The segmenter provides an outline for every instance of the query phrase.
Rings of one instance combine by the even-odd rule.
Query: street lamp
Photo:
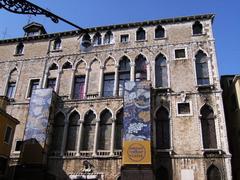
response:
[[[36,5],[26,0],[0,0],[0,9],[2,8],[13,13],[20,14],[24,14],[39,15],[44,15],[49,18],[55,23],[58,23],[59,21],[60,20],[84,32],[86,31],[86,30],[75,24],[51,12]]]

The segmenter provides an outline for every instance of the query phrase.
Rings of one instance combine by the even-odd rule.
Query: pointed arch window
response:
[[[161,106],[158,110],[156,114],[155,125],[156,123],[156,145],[157,149],[169,149],[170,147],[170,124],[169,113],[167,109],[165,107]]]
[[[102,43],[102,37],[100,33],[98,32],[94,35],[93,40],[93,45],[96,46],[103,44]]]
[[[141,27],[137,30],[136,35],[136,40],[139,41],[147,39],[146,38],[146,36],[145,38],[146,34],[145,30]]]
[[[107,31],[104,37],[104,44],[112,44],[113,42],[113,33],[111,31]]]
[[[125,88],[125,82],[130,81],[130,69],[131,71],[130,64],[130,60],[125,56],[123,56],[119,62],[118,72],[119,74],[118,79],[119,77],[119,86],[118,88],[119,92],[119,96],[123,96],[124,86]]]
[[[121,108],[118,112],[116,116],[116,122],[115,137],[115,149],[120,150],[122,149],[122,141],[123,131],[122,133],[123,129],[123,108]]]
[[[208,168],[207,173],[207,180],[221,180],[221,175],[219,170],[216,166],[212,165]]]
[[[204,149],[212,149],[217,148],[216,132],[215,125],[215,121],[214,112],[211,106],[205,104],[201,109],[200,111],[201,115],[201,119],[202,133],[203,145]]]
[[[68,133],[67,137],[67,141],[66,150],[71,151],[72,151],[76,150],[77,140],[78,138],[77,137],[79,129],[79,124],[80,116],[78,112],[76,111],[74,111],[74,113],[73,111],[69,117]]]
[[[72,68],[72,64],[68,61],[64,63],[62,69],[71,69]]]
[[[89,34],[87,33],[83,35],[82,40],[82,46],[86,48],[90,47],[91,45],[91,38]]]
[[[23,54],[24,44],[21,42],[17,44],[15,54],[18,55],[22,55]]]
[[[195,57],[196,59],[195,65],[196,65],[197,84],[200,85],[208,85],[210,84],[209,75],[208,62],[208,58],[206,54],[202,51],[201,50],[199,51],[198,52]]]
[[[7,88],[6,96],[9,98],[14,98],[16,88],[16,84],[18,72],[16,68],[14,68],[11,72],[9,76],[9,78]]]
[[[81,150],[88,151],[92,151],[93,149],[94,139],[95,133],[96,117],[96,116],[92,110],[91,110],[89,111],[88,111],[84,118],[83,128],[82,139],[81,146]]]
[[[198,21],[196,21],[192,26],[193,35],[199,35],[203,33],[202,30],[203,32],[203,27],[201,23]]]
[[[59,37],[55,39],[53,45],[53,50],[57,50],[56,51],[61,49],[61,39]]]
[[[52,130],[52,143],[51,147],[52,151],[60,151],[61,149],[63,139],[63,135],[65,120],[65,115],[61,112],[60,112],[55,116],[53,125]]]
[[[147,62],[146,58],[142,55],[141,54],[136,58],[135,63],[135,81],[138,81],[147,80],[147,70],[146,65],[147,67]]]
[[[156,59],[155,64],[155,81],[156,87],[168,87],[168,75],[167,64],[165,56],[161,54],[159,54]]]
[[[57,64],[55,63],[54,63],[50,66],[49,70],[57,70],[58,68]]]
[[[156,27],[155,32],[155,36],[156,40],[158,38],[164,38],[165,36],[165,29],[160,25]]]
[[[110,150],[111,137],[112,121],[112,113],[107,109],[106,109],[101,113],[100,118],[100,127],[99,131],[98,148],[100,150]]]

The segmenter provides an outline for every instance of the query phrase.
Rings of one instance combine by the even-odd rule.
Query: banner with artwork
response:
[[[148,81],[138,82],[134,82],[130,81],[125,83],[124,96],[124,113],[123,124],[124,128],[123,132],[123,164],[151,164],[151,151],[150,147],[151,141],[151,133],[150,110],[150,84]]]
[[[50,112],[51,102],[52,104],[53,93],[52,89],[37,89],[33,91],[30,101],[29,110],[24,136],[24,140],[32,139],[36,139],[41,146],[44,147],[47,135],[47,128]]]

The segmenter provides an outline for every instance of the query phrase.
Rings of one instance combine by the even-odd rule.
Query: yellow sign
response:
[[[151,164],[151,156],[150,145],[150,141],[123,141],[123,164]]]

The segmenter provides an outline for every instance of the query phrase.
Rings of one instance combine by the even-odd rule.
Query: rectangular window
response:
[[[30,83],[30,88],[29,86],[30,89],[29,90],[28,97],[31,97],[34,89],[35,90],[38,88],[39,84],[39,79],[33,79],[35,80],[31,80]]]
[[[50,78],[52,79],[48,79],[47,82],[47,88],[52,88],[54,91],[56,83],[56,78]]]
[[[13,98],[15,93],[16,83],[17,82],[10,82],[8,83],[7,96],[9,98]]]
[[[127,34],[125,35],[121,35],[121,43],[127,43],[129,40],[129,35]]]
[[[8,126],[7,127],[5,133],[4,142],[8,143],[9,144],[10,144],[12,133],[12,128]]]
[[[104,78],[103,91],[103,97],[109,97],[113,96],[114,82],[114,73],[110,74],[104,74]]]
[[[188,103],[177,103],[177,107],[178,113],[176,114],[181,115],[190,115],[191,114],[191,110],[190,103],[186,102]]]
[[[23,143],[23,141],[17,140],[16,143],[15,147],[15,151],[20,151],[21,149],[21,147]]]
[[[176,49],[175,52],[175,59],[184,58],[186,57],[185,49]]]
[[[76,99],[84,99],[84,94],[85,80],[85,76],[77,76],[76,78],[75,76],[74,87],[74,91],[73,98]]]

